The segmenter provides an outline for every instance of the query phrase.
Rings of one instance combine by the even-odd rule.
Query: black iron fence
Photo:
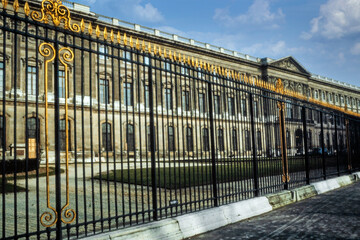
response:
[[[359,152],[360,146],[359,140],[360,130],[359,119],[349,114],[286,95],[280,81],[276,92],[266,83],[245,74],[241,75],[193,59],[172,50],[158,48],[129,36],[104,29],[94,28],[90,25],[67,25],[67,30],[43,22],[41,13],[30,10],[39,6],[26,4],[19,9],[15,5],[8,10],[4,7],[0,14],[0,88],[1,180],[1,223],[0,234],[3,239],[22,238],[75,238],[197,211],[304,185],[311,182],[345,174],[360,168]]]

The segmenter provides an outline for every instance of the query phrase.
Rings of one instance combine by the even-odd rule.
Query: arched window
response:
[[[203,128],[202,130],[203,144],[203,150],[205,151],[209,151],[209,133],[207,128]]]
[[[39,120],[38,120],[34,117],[32,117],[27,119],[27,130],[28,138],[30,138],[35,139],[40,137],[39,126]]]
[[[223,131],[222,129],[218,129],[218,145],[219,151],[224,151],[224,140]]]
[[[111,131],[111,124],[109,123],[103,123],[102,126],[102,146],[103,150],[108,151],[112,151]]]
[[[147,151],[151,151],[151,144],[152,140],[151,135],[151,131],[150,133],[151,127],[149,126],[147,126]],[[154,127],[154,134],[155,136],[154,141],[155,139],[154,146],[155,151],[156,149],[156,134],[155,125]]]
[[[236,129],[233,129],[232,132],[232,136],[231,134],[232,138],[232,147],[233,151],[237,151],[238,149],[237,138],[237,134]]]
[[[171,151],[175,151],[175,140],[174,131],[174,127],[170,126],[168,126],[168,150]]]
[[[189,127],[187,127],[186,130],[186,139],[187,147],[187,151],[193,151],[193,142],[192,129]]]
[[[289,130],[286,130],[286,138],[287,148],[290,149],[291,149],[291,135]]]
[[[246,151],[250,151],[251,149],[250,133],[249,130],[245,130],[245,149]]]
[[[257,147],[260,152],[262,149],[262,142],[261,135],[261,131],[257,131]]]
[[[296,147],[298,151],[302,150],[303,146],[303,136],[302,131],[301,129],[297,129],[295,132],[295,138],[296,142],[295,140]]]
[[[4,123],[3,125],[4,117],[2,116],[0,116],[0,148],[1,150],[3,144],[4,138],[3,140],[4,128]]]
[[[135,143],[134,126],[131,124],[127,124],[126,136],[127,148],[128,151],[135,151]]]
[[[60,135],[60,150],[62,151],[66,151],[66,123],[65,119],[61,120],[60,121],[59,129]],[[70,131],[70,121],[68,121],[68,148],[69,152],[71,150]]]

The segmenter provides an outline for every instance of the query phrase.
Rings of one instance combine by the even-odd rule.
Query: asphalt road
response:
[[[247,220],[221,228],[205,234],[199,235],[189,239],[194,240],[207,239],[205,240],[250,239],[350,239],[360,239],[360,181],[346,187],[320,195],[273,211],[269,213]]]

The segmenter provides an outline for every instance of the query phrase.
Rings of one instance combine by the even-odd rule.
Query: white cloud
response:
[[[163,20],[164,18],[158,9],[156,8],[150,3],[145,4],[144,6],[139,3],[137,4],[135,4],[133,8],[134,14],[136,15],[142,20],[150,22],[159,22]]]
[[[281,9],[277,9],[277,12],[271,12],[270,5],[268,0],[255,0],[253,4],[249,8],[245,14],[241,14],[237,16],[230,16],[228,9],[216,9],[214,14],[213,19],[221,21],[225,26],[232,27],[237,25],[246,23],[255,24],[264,24],[265,27],[273,28],[278,27],[278,22],[284,19],[285,15],[283,13]]]
[[[360,42],[356,43],[351,49],[351,53],[354,55],[360,55]]]
[[[331,39],[335,39],[343,37],[350,34],[356,33],[360,33],[360,0],[329,0],[328,2],[320,6],[320,13],[318,17],[312,19],[310,23],[311,27],[310,32],[306,33],[302,33],[301,37],[304,39],[309,39],[315,35],[320,35],[326,38]]]

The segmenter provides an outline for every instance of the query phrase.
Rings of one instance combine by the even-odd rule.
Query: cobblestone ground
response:
[[[191,238],[191,240],[210,239],[226,240],[229,239],[327,239],[360,239],[360,182],[352,185],[293,204],[254,218],[224,227],[208,233]]]

